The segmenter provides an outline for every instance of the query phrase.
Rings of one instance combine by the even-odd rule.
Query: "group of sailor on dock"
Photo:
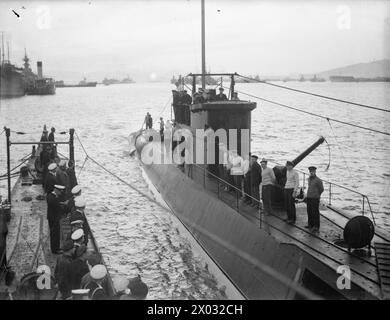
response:
[[[73,161],[68,161],[68,168],[65,160],[60,161],[57,156],[54,135],[55,130],[51,130],[53,134],[51,140],[54,144],[42,144],[42,150],[40,154],[43,170],[42,184],[46,194],[47,206],[47,214],[50,236],[50,247],[53,254],[58,255],[54,274],[57,282],[60,299],[84,299],[101,300],[109,298],[109,291],[107,287],[107,279],[108,273],[106,267],[102,262],[100,254],[88,248],[90,229],[85,214],[86,202],[82,195],[82,189],[77,183]],[[145,299],[148,292],[147,286],[139,276],[129,280],[123,276],[112,279],[117,299]]]

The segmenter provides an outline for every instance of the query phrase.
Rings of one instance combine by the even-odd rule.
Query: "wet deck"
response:
[[[332,268],[336,271],[339,266],[344,265],[349,266],[351,270],[351,277],[357,285],[367,288],[376,296],[381,296],[380,285],[375,254],[375,248],[372,248],[372,256],[359,256],[350,251],[346,248],[335,244],[334,241],[343,239],[343,229],[351,215],[333,207],[321,203],[321,227],[319,232],[314,234],[304,227],[307,223],[307,217],[306,206],[303,202],[296,205],[297,220],[295,226],[285,222],[286,214],[284,208],[274,207],[271,215],[264,215],[262,211],[244,203],[242,199],[238,199],[235,191],[225,191],[220,182],[214,177],[208,174],[204,175],[203,170],[193,165],[191,171],[186,172],[187,176],[191,177],[195,181],[231,207],[250,221],[266,231],[282,243],[296,245],[309,254]],[[372,244],[377,243],[389,242],[390,238],[389,234],[383,230],[378,230],[375,235]]]

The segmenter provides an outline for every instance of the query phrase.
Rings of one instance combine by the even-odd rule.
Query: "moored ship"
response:
[[[26,89],[26,93],[29,95],[51,95],[55,94],[56,90],[55,82],[52,78],[48,78],[43,76],[42,67],[42,62],[38,60],[37,65],[37,69],[38,73],[36,77],[32,78],[32,80],[28,85]]]
[[[2,46],[0,56],[0,98],[15,97],[19,97],[25,95],[25,80],[22,68],[18,68],[10,62],[9,53],[9,46],[8,49],[8,60],[5,59],[4,44],[3,33],[2,35]]]

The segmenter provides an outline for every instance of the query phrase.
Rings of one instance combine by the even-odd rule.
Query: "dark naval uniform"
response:
[[[72,281],[72,262],[73,260],[71,255],[69,254],[62,254],[57,260],[56,266],[55,269],[55,278],[58,284],[59,291],[61,292],[62,299],[64,299],[68,298],[71,294],[72,284],[71,279]]]
[[[57,183],[56,176],[50,173],[49,172],[46,176],[45,183],[45,191],[48,195],[49,194],[54,190],[54,185],[58,184]]]
[[[320,227],[320,214],[319,210],[320,198],[324,190],[323,184],[321,179],[316,176],[310,176],[308,179],[308,189],[306,198],[307,202],[308,228],[315,228],[318,230]]]
[[[251,167],[250,171],[251,191],[251,196],[257,200],[259,200],[255,202],[253,199],[252,201],[253,203],[254,204],[258,206],[259,205],[260,195],[259,190],[259,186],[262,180],[262,170],[260,165],[256,162],[254,162]]]
[[[61,216],[63,212],[63,209],[60,204],[60,199],[53,191],[47,195],[47,217],[49,225],[50,233],[50,241],[51,249],[52,253],[57,253],[60,248],[60,222]]]

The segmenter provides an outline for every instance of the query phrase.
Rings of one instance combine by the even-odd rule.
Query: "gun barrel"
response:
[[[309,147],[292,161],[295,167],[298,163],[299,163],[308,155],[326,140],[325,139],[322,135],[318,140]]]

